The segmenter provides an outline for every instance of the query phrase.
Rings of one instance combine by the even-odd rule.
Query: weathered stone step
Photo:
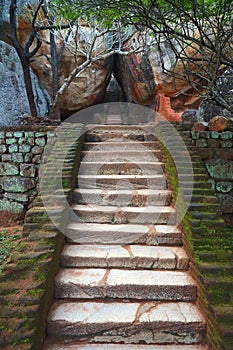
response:
[[[72,345],[52,344],[47,343],[44,347],[43,350],[208,350],[207,347],[200,345],[197,344],[193,345],[175,345],[177,344],[169,345],[149,345],[137,344],[139,345],[131,344],[96,344],[91,344],[81,345],[77,343]]]
[[[155,189],[164,190],[167,188],[166,180],[163,175],[78,175],[77,180],[77,184],[79,188],[90,188],[94,189],[99,188],[106,188],[107,190],[114,189],[129,189],[130,187],[133,189],[143,189],[147,188],[155,190]]]
[[[154,135],[154,126],[150,125],[113,125],[115,126],[109,125],[87,125],[86,127],[87,133],[106,133],[112,135],[110,134],[117,133],[130,133],[134,134],[149,133],[153,133]]]
[[[145,162],[141,161],[133,162],[126,162],[122,161],[114,162],[84,162],[83,160],[79,169],[78,174],[81,175],[92,175],[90,174],[107,175],[115,174],[122,175],[148,175],[163,174],[165,165],[161,162]]]
[[[80,220],[87,223],[107,223],[124,224],[128,223],[151,224],[175,224],[176,220],[176,212],[174,208],[166,206],[156,206],[134,207],[103,206],[93,205],[75,205],[75,204],[71,207]]]
[[[116,267],[136,269],[146,268],[149,269],[170,269],[187,270],[189,266],[189,259],[184,249],[179,247],[170,247],[138,245],[79,245],[65,245],[61,255],[61,263],[62,267],[98,267],[105,268]]]
[[[113,142],[108,141],[104,142],[84,142],[83,149],[86,151],[94,150],[95,151],[108,151],[119,150],[123,151],[138,150],[143,150],[144,148],[152,150],[155,150],[160,148],[160,142],[158,141],[135,141],[131,140],[131,141],[120,142],[116,142],[112,141]]]
[[[156,300],[171,301],[190,301],[195,302],[197,294],[196,283],[187,272],[175,271],[135,270],[88,268],[89,269],[79,268],[62,268],[55,278],[55,299],[83,299],[104,298],[127,299]]]
[[[163,157],[162,152],[159,150],[149,150],[143,149],[145,150],[133,151],[117,151],[115,150],[110,152],[108,151],[82,151],[81,153],[81,157],[82,161],[88,162],[101,161],[105,162],[105,163],[113,161],[113,162],[118,161],[132,162],[136,162],[141,159],[151,162],[162,161]]]
[[[109,224],[87,223],[73,223],[68,224],[66,231],[66,235],[72,242],[82,244],[138,244],[176,246],[182,246],[182,232],[174,225],[141,225],[129,224],[125,225],[117,224],[113,225]]]
[[[146,189],[132,190],[117,190],[95,189],[93,192],[93,189],[82,189],[74,189],[74,203],[83,204],[93,204],[125,206],[137,206],[135,207],[150,205],[163,205],[168,206],[171,202],[172,195],[171,191],[165,190],[152,190]]]
[[[156,141],[158,140],[156,136],[154,134],[150,133],[144,132],[140,129],[137,133],[133,133],[129,131],[124,132],[124,131],[119,132],[115,131],[110,133],[104,133],[90,132],[90,131],[85,134],[85,141],[88,142],[103,142],[107,141],[112,142],[110,141],[116,142],[133,140],[134,141]]]
[[[53,303],[48,318],[47,331],[49,336],[55,336],[62,337],[67,336],[81,339],[83,338],[90,343],[100,342],[111,343],[141,343],[143,342],[161,344],[173,343],[180,344],[188,344],[204,342],[205,338],[206,325],[204,320],[198,309],[194,304],[185,302],[168,303],[156,302],[137,302],[132,303],[120,302],[113,302],[109,303],[103,302],[70,302],[58,301]]]

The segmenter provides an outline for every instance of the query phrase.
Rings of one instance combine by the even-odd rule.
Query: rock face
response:
[[[181,116],[182,120],[182,125],[183,129],[188,130],[190,130],[197,121],[198,120],[197,115],[197,111],[194,109],[190,110],[186,110]]]
[[[156,83],[152,68],[150,63],[149,58],[147,53],[139,53],[128,56],[123,56],[117,55],[115,59],[114,73],[126,96],[128,102],[132,102],[140,104],[146,106],[151,107],[155,107],[155,99]],[[133,48],[135,41],[138,41],[138,35],[136,32],[127,42],[126,40],[125,46]]]
[[[152,45],[149,52],[134,54],[130,56],[116,57],[115,74],[129,102],[134,102],[151,107],[153,106],[157,112],[167,119],[181,121],[181,114],[187,109],[196,109],[199,107],[201,100],[184,78],[174,80],[173,76],[164,73],[163,65],[168,72],[171,69],[175,61],[174,53],[168,43],[165,42],[161,44],[161,50],[156,46]],[[182,64],[178,62],[175,67],[175,75],[184,77],[186,73]],[[125,46],[132,47],[137,39],[137,33],[133,37],[126,41]]]
[[[0,109],[0,126],[13,126],[18,125],[22,116],[26,114],[30,114],[30,111],[26,94],[21,64],[14,48],[5,43],[0,40],[0,94],[1,98]],[[36,76],[32,72],[32,79],[35,96],[38,107],[38,114],[44,116],[48,113],[49,103],[49,96],[45,89],[42,89]]]
[[[103,101],[106,88],[110,80],[113,63],[113,58],[111,57],[105,60],[100,60],[85,69],[79,76],[75,77],[63,95],[60,102],[61,114],[64,116],[68,116],[79,110],[84,109],[92,105],[100,103]],[[44,31],[39,33],[42,40],[42,46],[34,57],[31,63],[31,67],[36,74],[41,84],[46,88],[52,98],[52,68],[49,62],[51,58],[50,45],[46,43],[49,42],[49,32]],[[80,51],[76,49],[76,37],[73,37],[66,46],[63,52],[60,64],[59,72],[60,76],[60,87],[72,70],[79,65],[79,66],[85,61],[85,57]],[[21,14],[19,17],[19,36],[22,43],[25,44],[30,34],[30,23],[25,15]],[[85,51],[86,43],[90,41],[90,36],[93,35],[93,29],[84,23],[79,27],[81,28],[78,34],[80,47]],[[102,37],[98,43],[100,52],[108,49],[110,44],[106,37]],[[63,40],[58,34],[56,37],[56,42],[58,50],[62,46]],[[43,14],[40,14],[40,18],[44,19]],[[67,33],[61,33],[65,37]]]

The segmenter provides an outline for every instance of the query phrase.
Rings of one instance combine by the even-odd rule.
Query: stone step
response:
[[[163,157],[162,152],[159,150],[151,150],[144,148],[144,149],[137,151],[120,151],[114,150],[110,152],[108,151],[82,151],[81,153],[81,157],[82,161],[88,162],[101,161],[105,163],[112,162],[120,161],[129,162],[136,162],[141,159],[145,161],[153,162],[162,161]]]
[[[84,143],[83,147],[84,151],[94,150],[95,151],[108,151],[119,150],[123,151],[138,150],[143,150],[144,148],[152,150],[155,150],[160,148],[160,142],[158,141],[135,141],[131,140],[133,141],[116,142],[112,141],[112,142],[105,141],[107,142],[84,142]]]
[[[83,204],[90,204],[126,206],[133,206],[137,207],[149,205],[157,205],[166,206],[170,205],[172,197],[171,191],[165,190],[152,190],[146,189],[132,190],[121,190],[91,189],[82,189],[74,189],[74,203]]]
[[[197,292],[196,283],[187,272],[175,271],[140,270],[109,269],[91,268],[85,269],[83,268],[64,268],[60,270],[55,279],[55,299],[90,299],[103,298],[126,299],[154,300],[171,301],[196,301]]]
[[[93,125],[87,125],[86,128],[86,133],[107,134],[111,135],[112,134],[118,133],[122,134],[131,134],[135,135],[140,134],[154,134],[155,128],[153,125],[113,125],[115,126],[109,125],[95,125],[91,124]]]
[[[144,225],[126,224],[128,225],[120,224],[114,224],[82,223],[72,222],[68,224],[66,231],[66,235],[71,242],[82,244],[123,244],[127,245],[132,244],[143,244],[152,245],[181,246],[182,244],[182,232],[174,225]]]
[[[68,337],[73,337],[80,340],[84,339],[90,343],[102,342],[109,343],[141,343],[146,341],[149,344],[165,344],[169,343],[184,344],[202,343],[205,339],[206,324],[196,305],[185,302],[166,303],[160,302],[93,302],[74,302],[56,301],[53,304],[49,313],[47,325],[47,332],[49,336]]]
[[[114,175],[112,174],[119,175],[153,175],[158,174],[163,175],[165,165],[161,162],[142,162],[144,161],[130,162],[130,163],[122,161],[114,162],[85,162],[83,161],[79,168],[78,175],[90,175],[94,174],[103,175]]]
[[[150,133],[146,133],[142,131],[138,131],[137,133],[125,132],[123,131],[119,132],[115,131],[110,133],[102,133],[92,132],[88,131],[90,132],[85,133],[85,141],[88,142],[103,142],[107,141],[111,142],[117,142],[133,140],[134,141],[142,141],[140,142],[147,141],[156,141],[158,140],[156,136],[154,134]]]
[[[70,245],[66,244],[61,255],[61,263],[62,267],[98,267],[105,268],[116,267],[136,269],[167,269],[171,270],[175,269],[182,270],[187,270],[189,266],[189,259],[184,249],[180,247],[172,247],[137,245],[76,245]]]
[[[194,345],[175,345],[177,344],[169,345],[149,345],[137,344],[139,345],[133,344],[96,344],[98,343],[92,344],[82,344],[78,343],[71,345],[63,344],[54,344],[47,342],[43,348],[43,350],[208,350],[206,346],[196,344]]]
[[[125,190],[132,189],[147,189],[147,188],[155,190],[156,189],[161,190],[165,190],[167,187],[165,176],[161,175],[78,175],[77,180],[77,184],[79,188],[92,188],[93,190],[97,188],[104,188],[108,190],[115,189],[127,189]]]
[[[175,224],[176,220],[176,212],[174,208],[166,206],[157,206],[135,207],[122,207],[114,206],[82,205],[77,205],[73,204],[72,209],[77,216],[78,220],[87,223],[108,223],[123,224],[129,223],[150,224]]]

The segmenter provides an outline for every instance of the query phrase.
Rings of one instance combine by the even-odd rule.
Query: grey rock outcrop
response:
[[[30,114],[30,111],[25,88],[21,64],[14,48],[5,43],[0,40],[0,126],[14,126],[19,124],[22,116],[26,114]],[[38,115],[46,116],[48,114],[49,104],[49,96],[45,89],[41,88],[37,77],[31,72],[34,91],[36,101],[38,108]]]

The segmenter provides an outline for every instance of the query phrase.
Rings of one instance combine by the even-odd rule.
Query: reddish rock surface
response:
[[[106,60],[98,61],[98,65],[94,64],[86,69],[78,77],[73,80],[61,99],[60,105],[62,115],[67,116],[74,113],[74,112],[102,102],[112,71],[113,58],[109,58]],[[48,32],[44,31],[40,31],[40,36],[43,40],[41,47],[31,61],[31,66],[36,75],[37,75],[42,86],[44,86],[52,98],[52,68],[48,61],[47,57],[50,58],[50,47],[45,41],[49,42]],[[85,57],[81,54],[76,52],[74,55],[74,49],[75,43],[71,42],[65,49],[61,60],[60,69],[60,80],[61,84],[78,63],[80,65],[85,61]],[[22,43],[26,43],[31,31],[30,23],[23,14],[19,18],[19,36]],[[82,31],[85,32],[85,36],[88,36],[89,31],[89,27],[82,26]],[[57,46],[58,48],[62,46],[62,40],[57,36]],[[102,47],[108,45],[103,39]]]

